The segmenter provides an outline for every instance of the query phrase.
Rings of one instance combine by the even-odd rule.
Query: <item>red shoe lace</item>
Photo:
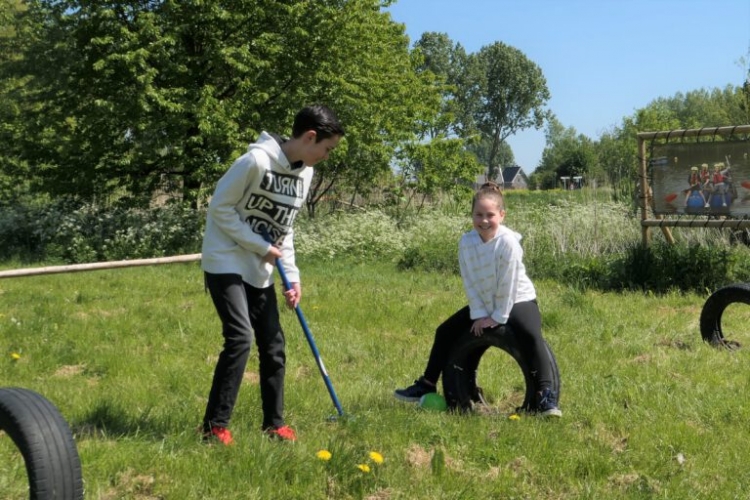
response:
[[[290,427],[286,425],[275,429],[269,429],[266,431],[269,435],[273,437],[277,437],[282,440],[291,441],[296,441],[297,437],[295,431]]]

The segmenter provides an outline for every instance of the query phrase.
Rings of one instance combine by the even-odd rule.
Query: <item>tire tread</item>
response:
[[[519,409],[525,411],[536,412],[536,391],[529,365],[523,358],[517,338],[509,326],[501,326],[478,337],[468,333],[458,339],[443,373],[443,391],[449,408],[465,411],[472,408],[472,395],[476,388],[474,377],[483,353],[490,347],[497,347],[509,354],[516,362],[523,374],[526,387],[524,401]],[[551,389],[556,392],[559,399],[561,386],[557,360],[545,340],[545,347],[553,378]]]
[[[0,429],[7,433],[21,453],[25,462],[29,482],[30,500],[78,500],[83,498],[83,485],[80,459],[69,426],[57,409],[51,402],[36,392],[21,388],[0,388]]]

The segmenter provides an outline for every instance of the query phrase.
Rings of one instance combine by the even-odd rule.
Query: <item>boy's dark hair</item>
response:
[[[302,135],[307,131],[312,130],[316,132],[316,142],[319,142],[330,137],[346,135],[344,129],[334,111],[324,105],[316,104],[304,108],[299,111],[295,117],[292,130],[292,136],[296,138]]]

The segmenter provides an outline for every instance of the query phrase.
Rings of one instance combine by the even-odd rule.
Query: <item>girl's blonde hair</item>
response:
[[[472,212],[478,200],[488,198],[494,200],[499,210],[505,211],[504,195],[499,185],[494,182],[485,182],[478,190],[475,194],[472,201]]]

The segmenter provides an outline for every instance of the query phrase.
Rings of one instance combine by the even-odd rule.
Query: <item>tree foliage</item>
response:
[[[485,166],[491,163],[498,166],[498,169],[515,166],[515,157],[511,147],[506,141],[502,141],[499,145],[496,151],[494,161],[490,157],[492,151],[493,143],[492,139],[481,135],[480,139],[469,144],[468,148],[476,157],[479,162]]]
[[[595,140],[577,132],[571,127],[566,128],[555,118],[550,119],[546,133],[546,145],[540,163],[532,176],[532,183],[544,189],[554,188],[559,185],[559,177],[565,175],[582,175],[589,181],[594,179],[612,186],[616,195],[626,198],[632,197],[640,167],[637,148],[637,135],[640,132],[706,128],[744,124],[747,98],[744,86],[729,85],[721,89],[701,89],[654,99],[646,106],[623,118],[621,124],[612,127]]]
[[[445,33],[425,32],[414,45],[414,52],[421,58],[416,70],[421,73],[430,73],[433,77],[433,84],[441,97],[441,103],[439,115],[428,131],[430,136],[457,136],[466,140],[471,138],[474,133],[471,127],[471,121],[467,116],[467,111],[461,100],[463,79],[466,69],[468,55],[460,44],[455,44]]]
[[[513,165],[515,156],[505,139],[516,132],[532,126],[539,129],[548,115],[543,106],[550,97],[542,71],[520,51],[499,42],[485,47],[475,54],[467,54],[460,44],[454,44],[446,34],[429,32],[424,34],[414,46],[425,58],[418,69],[431,72],[436,76],[442,98],[441,112],[435,126],[430,131],[433,136],[453,134],[465,140],[467,150],[475,156],[478,162],[485,165],[490,178],[496,178],[500,168]],[[480,170],[474,167],[475,174]]]
[[[481,48],[479,52],[470,56],[466,72],[468,80],[462,90],[464,97],[463,101],[473,120],[473,126],[491,143],[487,163],[488,177],[494,178],[497,173],[497,156],[505,139],[517,132],[532,127],[540,129],[549,115],[545,106],[550,97],[545,78],[540,68],[517,49],[500,42],[496,42]]]
[[[85,200],[104,201],[125,196],[145,204],[160,190],[175,193],[198,204],[235,157],[264,130],[288,134],[294,113],[303,105],[323,101],[337,111],[348,133],[329,161],[317,166],[307,208],[313,214],[317,203],[332,192],[367,193],[378,182],[423,195],[470,185],[483,164],[493,178],[499,168],[514,163],[506,138],[529,127],[541,128],[552,115],[545,107],[550,95],[542,70],[519,50],[497,41],[471,54],[443,33],[426,32],[411,47],[402,27],[383,10],[391,0],[233,0],[225,2],[162,0],[0,0],[0,199],[9,200],[20,192],[74,195]],[[560,175],[579,175],[607,182],[625,191],[634,181],[638,167],[635,135],[640,131],[709,127],[747,123],[750,116],[750,71],[742,84],[718,89],[704,89],[657,98],[593,140],[553,120],[548,123],[547,145],[531,181],[543,187],[554,187]]]
[[[439,191],[457,193],[470,187],[481,169],[475,157],[468,148],[472,139],[461,122],[462,113],[456,99],[457,89],[457,77],[461,72],[465,54],[460,45],[454,45],[447,35],[439,33],[424,33],[414,45],[412,53],[414,69],[426,85],[430,86],[434,92],[422,96],[422,100],[435,99],[426,107],[414,129],[414,136],[402,143],[395,156],[395,164],[398,173],[393,190],[395,199],[400,201],[398,209],[404,209],[410,205],[416,196],[421,196],[422,201]]]
[[[229,164],[262,129],[288,134],[294,112],[310,102],[324,102],[337,110],[348,131],[345,147],[319,171],[318,190],[333,182],[361,183],[387,167],[395,145],[414,133],[414,124],[429,106],[431,89],[414,73],[403,26],[393,23],[379,0],[325,0],[294,2],[279,0],[236,0],[229,2],[117,0],[108,2],[29,0],[27,11],[18,13],[13,24],[19,28],[16,46],[23,57],[14,61],[3,61],[0,74],[24,81],[24,91],[4,89],[3,96],[25,109],[12,117],[13,129],[2,136],[3,145],[10,147],[9,156],[22,159],[41,190],[101,199],[112,193],[144,194],[148,198],[156,188],[179,187],[186,198],[195,200],[201,188],[208,189]]]
[[[566,127],[555,117],[553,116],[549,119],[545,134],[546,144],[540,164],[531,178],[532,184],[536,185],[543,189],[558,187],[560,177],[570,177],[581,176],[589,181],[597,169],[598,160],[593,141],[582,134],[578,134],[573,127]]]
[[[28,78],[10,75],[3,72],[2,68],[15,64],[22,58],[22,52],[18,46],[17,26],[14,22],[15,17],[26,10],[21,0],[0,0],[0,181],[0,205],[10,203],[21,194],[28,189],[28,182],[23,160],[14,155],[10,147],[13,143],[12,138],[17,135],[17,121],[26,113],[26,108],[22,103],[21,97],[26,94],[25,88]]]

